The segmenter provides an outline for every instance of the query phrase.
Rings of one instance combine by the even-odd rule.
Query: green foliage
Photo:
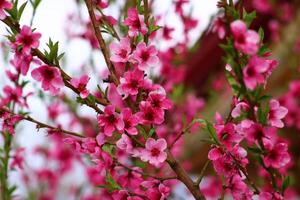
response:
[[[64,55],[64,53],[58,54],[59,44],[59,42],[55,42],[55,44],[51,39],[50,37],[48,42],[47,45],[49,49],[48,51],[46,50],[45,49],[44,54],[48,62],[54,65],[59,65],[59,61]]]
[[[105,184],[106,190],[107,188],[109,192],[114,192],[114,191],[122,189],[120,185],[113,179],[112,175],[108,172],[106,174],[106,186]]]
[[[116,150],[114,145],[109,144],[105,144],[102,146],[102,150],[108,153],[108,155],[109,153],[111,157],[114,157]]]
[[[249,13],[247,13],[244,9],[243,16],[243,21],[247,24],[248,28],[256,17],[256,13],[257,12],[253,11]]]
[[[266,103],[262,103],[261,106],[260,105],[257,111],[257,114],[258,120],[262,125],[266,125],[269,111],[270,107],[269,109],[269,104],[268,102]]]
[[[205,129],[208,133],[210,137],[212,144],[218,144],[218,145],[220,144],[217,137],[216,131],[212,123],[207,120],[201,119],[194,119],[192,123],[191,123],[192,125],[196,123],[200,123],[200,124],[204,125],[204,131]]]
[[[42,0],[30,0],[30,2],[34,10],[36,10],[39,5],[40,5],[41,1]]]
[[[19,20],[20,20],[24,10],[27,4],[27,1],[25,2],[19,7],[18,6],[19,1],[18,0],[14,0],[12,2],[13,4],[13,8],[9,10],[7,10],[7,11],[10,16],[14,21],[19,22]]]
[[[151,17],[149,21],[149,34],[150,34],[162,28],[162,26],[155,25],[155,22],[154,17]]]
[[[285,177],[285,179],[283,180],[282,187],[282,192],[283,194],[288,187],[289,187],[290,183],[290,177],[289,176]]]

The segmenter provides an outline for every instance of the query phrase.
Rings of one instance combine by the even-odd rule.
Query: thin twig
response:
[[[36,124],[38,129],[43,128],[45,128],[60,132],[64,133],[68,135],[74,136],[76,137],[85,138],[85,136],[79,134],[74,132],[65,130],[60,128],[49,125],[39,121],[29,116],[23,117],[24,120],[31,122],[35,124]]]
[[[207,160],[203,167],[201,171],[198,179],[196,180],[195,185],[199,187],[200,184],[204,176],[204,174],[207,168],[210,163],[210,160]]]
[[[85,1],[88,11],[91,21],[94,31],[96,37],[103,55],[107,66],[109,71],[110,71],[111,78],[115,85],[119,85],[119,80],[116,74],[116,70],[115,70],[114,66],[110,60],[109,52],[105,42],[103,38],[100,30],[100,26],[98,20],[97,22],[96,16],[94,12],[94,9],[92,0],[85,0]]]
[[[177,176],[161,177],[160,177],[147,173],[134,169],[131,168],[115,160],[116,164],[126,169],[126,170],[135,172],[147,177],[149,177],[162,181],[168,180],[177,179]]]

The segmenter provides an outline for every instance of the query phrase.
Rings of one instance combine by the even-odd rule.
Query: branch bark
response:
[[[116,74],[116,71],[113,64],[110,60],[109,52],[102,35],[100,30],[100,26],[98,20],[97,22],[96,16],[94,12],[94,9],[92,0],[85,0],[86,5],[88,10],[89,15],[92,23],[93,29],[103,55],[109,71],[110,71],[111,78],[114,83],[116,86],[120,83],[118,78]]]

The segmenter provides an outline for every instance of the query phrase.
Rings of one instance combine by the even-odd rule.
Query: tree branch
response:
[[[116,70],[115,70],[114,66],[110,60],[109,52],[101,33],[99,23],[96,18],[94,11],[93,4],[92,0],[85,0],[85,1],[88,11],[92,24],[94,31],[96,37],[103,55],[109,71],[110,71],[111,78],[113,82],[114,82],[116,86],[120,83],[118,78],[116,74]]]

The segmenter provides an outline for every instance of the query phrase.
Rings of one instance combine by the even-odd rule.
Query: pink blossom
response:
[[[16,168],[23,169],[24,160],[24,156],[25,148],[19,148],[17,149],[16,150],[16,151],[12,158],[12,161],[10,165],[10,168],[14,169]]]
[[[167,156],[167,154],[165,151],[167,147],[167,143],[165,139],[161,138],[157,140],[156,140],[152,138],[148,138],[145,145],[145,150],[144,148],[141,155],[141,159],[144,161],[148,162],[153,165],[157,167],[166,160]]]
[[[86,87],[88,82],[89,82],[89,78],[90,79],[87,75],[84,75],[79,78],[72,78],[70,81],[71,85],[75,87],[80,93],[81,98],[87,98],[89,96],[89,92]]]
[[[131,153],[133,149],[133,147],[132,143],[130,139],[126,134],[122,134],[121,138],[117,141],[116,145],[119,149],[123,150],[128,153]]]
[[[287,108],[280,106],[279,102],[278,101],[273,99],[269,102],[270,110],[268,116],[269,123],[273,126],[280,128],[283,128],[284,126],[282,119],[286,116],[288,112]]]
[[[21,28],[21,29],[20,33],[16,36],[16,44],[22,46],[22,51],[28,53],[29,53],[31,49],[38,48],[39,44],[39,40],[41,36],[41,34],[39,33],[33,33],[30,27],[25,25]]]
[[[165,94],[154,91],[152,92],[150,92],[148,97],[147,100],[149,102],[150,102],[153,108],[158,109],[168,110],[171,109],[172,105],[172,104],[171,100],[167,99],[166,95]]]
[[[222,184],[220,180],[216,177],[212,176],[205,176],[201,182],[200,185],[200,189],[203,194],[207,200],[212,200],[217,199],[219,198],[222,191]]]
[[[265,144],[266,150],[267,148],[267,153],[264,157],[263,160],[266,166],[268,167],[272,167],[278,169],[283,167],[287,165],[291,160],[291,158],[288,152],[288,148],[287,144],[282,142],[283,143],[279,143],[275,144],[269,143]]]
[[[139,121],[138,117],[134,114],[132,114],[132,111],[128,108],[126,108],[122,110],[121,115],[124,122],[124,130],[130,134],[131,135],[137,135],[138,133],[136,126],[138,125]]]
[[[141,174],[142,170],[141,168],[137,167],[131,167],[132,170],[129,170],[127,171],[123,174],[119,176],[117,181],[119,182],[122,187],[129,187],[136,188],[140,187],[141,184],[144,179],[143,178]],[[115,170],[119,171],[119,168]]]
[[[151,45],[147,47],[145,43],[143,42],[142,42],[138,44],[135,51],[133,52],[132,56],[132,60],[138,64],[138,68],[141,70],[145,70],[149,68],[147,67],[151,67],[156,66],[159,62],[159,60],[157,56],[157,52],[156,48],[152,45]]]
[[[270,0],[253,0],[253,7],[258,11],[262,13],[267,13],[271,11],[272,10],[272,6],[270,2]]]
[[[132,37],[136,36],[140,33],[142,33],[144,35],[146,34],[148,30],[144,21],[144,17],[143,15],[139,15],[138,12],[136,8],[129,8],[128,11],[128,15],[126,19],[124,20],[124,24],[130,27],[128,33],[130,37]]]
[[[223,39],[225,37],[226,31],[225,24],[222,18],[220,17],[218,17],[214,20],[212,30],[213,33],[217,33],[220,39]]]
[[[216,127],[217,131],[217,136],[220,142],[224,144],[227,148],[231,148],[232,145],[236,143],[238,143],[242,140],[242,136],[240,135],[236,132],[234,124],[230,123],[229,123],[225,125],[219,125]]]
[[[261,192],[259,195],[259,200],[284,200],[284,197],[278,192],[271,193],[269,192]],[[286,195],[285,196],[286,198]]]
[[[112,194],[112,198],[115,200],[142,200],[142,198],[137,196],[133,196],[129,194],[126,190],[120,190],[118,191],[117,191]]]
[[[175,29],[171,27],[167,26],[164,26],[162,30],[163,34],[162,32],[164,39],[169,40],[170,40],[174,37],[171,36],[172,33]]]
[[[115,112],[115,107],[112,105],[110,105],[105,107],[104,114],[100,114],[98,118],[98,122],[101,127],[103,127],[104,134],[107,136],[112,136],[113,131],[116,129],[121,132],[124,128],[124,123],[119,115]]]
[[[22,116],[18,115],[14,115],[10,113],[5,113],[7,112],[0,109],[0,116],[1,122],[0,120],[0,125],[2,125],[2,127],[0,126],[2,132],[6,132],[6,131],[13,135],[14,133],[15,135],[15,126],[18,122],[22,120]]]
[[[118,63],[126,63],[129,59],[129,57],[131,53],[131,48],[130,39],[127,37],[123,38],[122,38],[119,43],[112,43],[110,46],[110,48],[113,54],[110,58],[111,61]]]
[[[234,44],[235,48],[244,53],[250,55],[255,55],[258,50],[258,44],[260,39],[258,34],[255,31],[251,30],[247,30],[247,26],[246,25],[243,21],[239,20],[235,20],[237,21],[232,22],[230,26],[234,37]]]
[[[95,185],[96,186],[103,185],[105,182],[105,174],[103,174],[101,169],[99,167],[95,166],[96,167],[91,167],[86,169],[86,172],[89,179],[91,183]]]
[[[6,16],[5,12],[3,11],[6,9],[12,9],[13,5],[10,1],[5,0],[1,0],[0,3],[0,20],[3,20]]]
[[[51,96],[52,95],[56,95],[61,90],[59,89],[65,85],[61,76],[60,70],[53,66],[44,65],[34,69],[31,73],[32,77],[36,80],[40,82],[42,82],[42,88],[46,91],[50,91]]]
[[[246,166],[248,163],[247,155],[247,151],[237,144],[232,148],[231,148],[229,152],[224,152],[221,148],[215,147],[210,150],[208,154],[208,159],[212,161],[214,168],[219,175],[224,175],[227,177],[229,177],[233,175],[238,173],[239,169],[238,168],[234,163],[236,162],[234,161],[238,161],[241,166]]]
[[[120,84],[118,88],[118,91],[122,96],[123,94],[125,99],[128,95],[137,95],[140,88],[142,88],[144,85],[144,72],[141,71],[137,69],[134,69],[136,70],[126,72],[124,75],[124,77],[120,78]]]
[[[258,85],[259,84],[264,84],[267,76],[268,76],[276,65],[273,61],[262,58],[255,56],[250,59],[248,64],[243,70],[244,80],[247,87],[248,88],[252,90],[256,88]]]
[[[235,175],[226,181],[229,183],[227,183],[230,190],[232,194],[234,200],[239,200],[243,199],[244,200],[252,200],[253,193],[249,188],[247,185],[240,176],[241,175]]]
[[[106,0],[96,0],[97,5],[102,9],[104,9],[108,7],[109,6],[109,2]]]
[[[164,111],[161,109],[154,109],[150,102],[146,101],[142,101],[139,106],[140,110],[141,111],[137,113],[138,118],[139,116],[140,123],[146,125],[150,124],[154,124],[158,125],[163,123],[164,119]]]
[[[19,87],[13,88],[10,86],[6,85],[3,89],[4,93],[5,93],[5,97],[3,99],[4,102],[8,103],[13,102],[18,104],[22,106],[26,106],[26,103],[22,97],[23,97],[23,91],[22,87]]]
[[[240,103],[236,104],[234,109],[232,110],[231,115],[233,118],[236,118],[240,116],[242,112],[243,111],[247,111],[249,109],[249,105],[247,103],[243,102],[238,102]]]

